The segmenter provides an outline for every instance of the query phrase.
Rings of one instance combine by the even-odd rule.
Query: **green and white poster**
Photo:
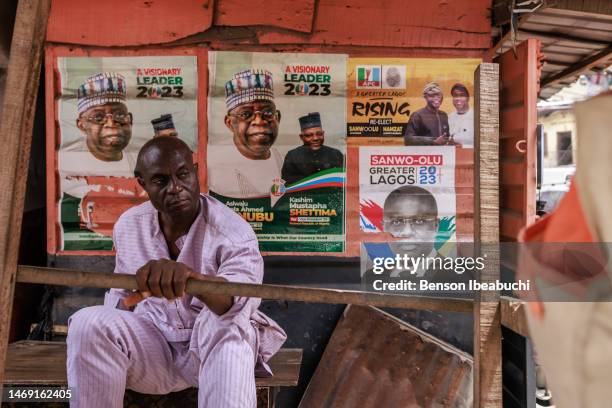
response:
[[[138,152],[144,143],[155,137],[178,137],[184,141],[196,152],[198,147],[197,118],[197,60],[195,56],[158,56],[108,57],[60,57],[57,61],[58,81],[54,81],[59,135],[55,152],[58,178],[57,207],[58,251],[109,251],[113,248],[112,233],[115,222],[124,211],[149,199],[135,179],[133,173]]]
[[[209,193],[239,213],[252,227],[257,235],[261,251],[278,252],[343,252],[345,245],[345,206],[346,55],[323,54],[222,52],[209,52],[208,132],[207,167]]]

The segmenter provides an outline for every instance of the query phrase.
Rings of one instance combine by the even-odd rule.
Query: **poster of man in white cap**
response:
[[[345,181],[344,158],[345,150],[346,56],[333,54],[249,53],[245,52],[209,52],[208,142],[207,153],[207,171],[210,194],[232,208],[250,223],[257,235],[262,251],[281,252],[342,252],[344,248],[344,187]],[[287,153],[303,145],[309,145],[302,152],[318,158],[319,164],[285,180],[283,170]],[[301,124],[303,118],[314,112],[318,113],[316,129],[307,131]]]
[[[167,129],[171,123],[176,136],[184,140],[195,152],[197,148],[197,66],[195,56],[156,57],[58,57],[59,87],[56,93],[59,128],[58,149],[55,154],[59,179],[57,222],[60,231],[59,250],[112,250],[112,227],[121,213],[131,207],[147,200],[146,195],[132,176],[138,151],[148,139],[160,134],[160,127]],[[164,120],[155,122],[156,117]]]

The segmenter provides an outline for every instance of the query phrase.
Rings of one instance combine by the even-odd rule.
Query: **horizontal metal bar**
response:
[[[341,304],[397,308],[405,308],[436,311],[471,312],[473,308],[473,303],[470,299],[439,298],[416,296],[393,295],[389,294],[342,290],[279,285],[224,282],[208,282],[189,280],[185,291],[192,295],[215,294],[246,297],[255,297],[265,299]],[[17,276],[17,282],[70,286],[74,286],[136,290],[138,286],[134,275],[111,273],[87,272],[73,270],[27,266],[19,265]]]

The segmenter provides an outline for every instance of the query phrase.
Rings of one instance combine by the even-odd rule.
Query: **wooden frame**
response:
[[[0,258],[1,262],[0,271],[0,380],[3,379],[13,300],[17,269],[17,261],[27,177],[33,124],[40,73],[45,35],[50,7],[50,0],[21,0],[18,5],[16,15],[8,68],[6,86],[0,123],[0,143],[3,147],[0,151]]]
[[[475,242],[477,246],[486,247],[487,260],[485,269],[481,273],[480,282],[493,282],[500,277],[499,246],[499,65],[492,63],[482,63],[475,73],[476,102],[475,115],[475,150],[476,154],[475,169],[477,176],[475,180]],[[499,298],[499,293],[491,292],[487,294],[480,292],[476,295],[474,306],[474,408],[502,407],[501,356],[501,328]]]

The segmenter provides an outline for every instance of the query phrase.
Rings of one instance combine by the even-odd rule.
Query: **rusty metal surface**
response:
[[[300,404],[300,408],[405,407],[471,407],[473,398],[472,383],[473,359],[469,355],[375,308],[349,306],[345,311],[336,328],[313,377]]]

